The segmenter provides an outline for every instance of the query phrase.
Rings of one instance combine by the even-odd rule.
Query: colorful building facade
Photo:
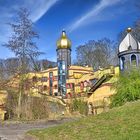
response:
[[[65,31],[62,31],[62,34],[60,38],[57,42],[57,46],[56,50],[57,54],[57,67],[51,68],[48,69],[43,71],[37,72],[31,72],[27,74],[27,81],[25,87],[27,94],[35,95],[36,96],[41,95],[56,96],[60,96],[68,98],[76,96],[76,97],[83,96],[81,95],[87,96],[87,102],[89,106],[95,107],[94,112],[97,114],[103,111],[102,105],[106,102],[110,103],[109,102],[109,97],[116,93],[114,89],[112,89],[112,83],[117,80],[118,76],[119,76],[120,70],[122,71],[128,68],[128,66],[132,65],[134,66],[138,66],[140,61],[140,44],[131,34],[131,29],[128,29],[128,33],[124,39],[122,41],[119,46],[119,50],[118,54],[120,65],[121,66],[115,67],[111,67],[107,69],[100,69],[97,71],[95,73],[92,67],[84,66],[79,66],[71,65],[71,41],[68,39]],[[13,81],[11,81],[11,85],[16,88],[19,82],[18,80],[19,78],[17,74],[17,77],[13,78]],[[101,106],[101,109],[97,111],[97,106]]]
[[[39,73],[29,73],[30,88],[29,88],[31,93],[35,94],[37,93],[49,95],[52,95],[57,96],[62,94],[59,92],[59,88],[58,71],[58,67],[54,67],[56,68],[51,68],[47,70],[43,71],[42,71]],[[94,77],[93,69],[90,67],[73,66],[69,66],[68,69],[69,73],[67,78],[66,79],[65,83],[66,87],[66,92],[65,96],[73,96],[73,94],[80,95],[85,92],[88,91],[92,83],[92,80]]]
[[[44,71],[41,71],[37,73],[29,73],[29,80],[31,84],[30,85],[30,91],[35,94],[36,93],[51,95],[58,96],[58,95],[66,97],[68,96],[72,96],[75,94],[81,95],[83,93],[89,90],[90,87],[92,83],[92,80],[94,76],[93,68],[87,66],[85,67],[81,66],[77,66],[71,65],[71,42],[68,38],[65,31],[62,31],[62,34],[60,38],[57,42],[57,46],[56,50],[57,54],[57,67],[48,69]]]

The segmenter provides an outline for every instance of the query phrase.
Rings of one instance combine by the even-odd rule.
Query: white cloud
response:
[[[103,10],[111,6],[118,4],[121,0],[102,0],[88,12],[83,15],[82,17],[77,20],[71,25],[70,24],[69,32],[71,32],[82,26],[91,22],[96,22],[94,21],[102,20],[102,19],[101,20],[99,16],[103,11]],[[103,16],[101,16],[102,17],[103,19]]]
[[[38,0],[40,1],[34,0],[25,0],[28,2],[25,3],[25,7],[30,6],[28,5],[32,6],[31,14],[31,18],[33,21],[37,21],[38,20],[52,7],[55,3],[59,1],[60,0]]]
[[[8,23],[12,21],[16,14],[19,9],[19,8],[24,7],[30,10],[31,12],[31,17],[32,21],[36,22],[37,21],[54,5],[61,0],[21,0],[23,1],[17,0],[12,0],[14,1],[8,0],[3,0],[5,1],[0,1],[0,13],[1,11],[0,18],[0,45],[1,47],[0,58],[6,58],[14,56],[15,55],[6,48],[2,47],[2,43],[3,45],[8,40],[11,35],[11,28],[5,23]]]
[[[23,1],[17,0],[12,0],[14,1],[9,0],[5,0],[3,3],[1,0],[0,5],[0,13],[1,11],[0,18],[0,44],[1,44],[7,40],[10,35],[11,30],[10,29],[6,23],[11,22],[13,17],[14,17],[16,13],[19,9],[19,8],[24,7],[30,10],[31,12],[31,19],[35,22],[39,20],[49,9],[59,1],[61,0],[21,0]]]

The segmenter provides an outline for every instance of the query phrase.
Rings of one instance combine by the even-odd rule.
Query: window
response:
[[[41,80],[41,82],[47,82],[48,81],[48,77],[42,77]]]
[[[50,72],[49,75],[51,78],[53,76],[53,72]]]
[[[46,91],[47,91],[47,87],[48,86],[44,85],[43,90]]]
[[[131,62],[132,66],[136,66],[137,64],[136,59],[136,55],[133,54],[131,57]]]
[[[54,85],[54,89],[57,89],[57,85]]]
[[[84,83],[82,81],[80,84],[80,89],[83,90],[84,88]]]
[[[70,88],[73,89],[73,83],[70,83]]]
[[[50,91],[50,95],[52,95],[53,91],[53,87],[52,89],[53,85],[53,72],[50,72],[49,75],[49,83]]]
[[[67,88],[70,88],[70,84],[68,82],[66,85]]]
[[[120,62],[120,67],[122,71],[125,67],[125,58],[123,57],[121,57]]]
[[[37,82],[37,77],[35,75],[32,79],[33,82]]]

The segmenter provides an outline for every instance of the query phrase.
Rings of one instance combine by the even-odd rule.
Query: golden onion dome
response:
[[[57,42],[57,49],[70,49],[71,47],[71,41],[67,38],[66,33],[63,29],[62,34],[60,38]]]

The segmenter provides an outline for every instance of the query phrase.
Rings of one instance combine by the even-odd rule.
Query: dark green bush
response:
[[[134,101],[140,99],[140,70],[138,69],[134,69],[132,70],[132,69],[121,73],[116,83],[114,83],[114,87],[116,91],[116,94],[113,96],[112,97],[111,102],[112,100],[111,107],[120,106],[126,103],[127,102]]]

